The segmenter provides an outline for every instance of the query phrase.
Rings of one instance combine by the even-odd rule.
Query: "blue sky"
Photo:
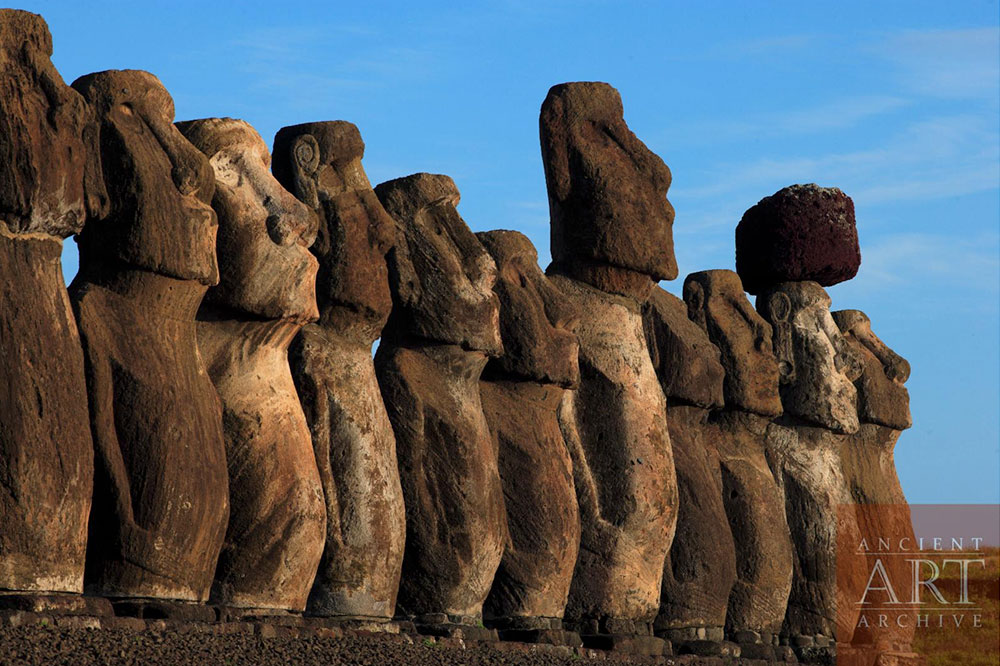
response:
[[[492,3],[386,2],[381,3],[25,2],[20,6],[44,15],[54,35],[55,62],[67,82],[93,70],[143,68],[159,76],[175,98],[178,120],[212,116],[239,116],[254,125],[269,144],[281,125],[340,118],[358,125],[367,144],[366,169],[373,183],[419,171],[446,173],[455,179],[464,197],[459,209],[473,229],[517,228],[536,242],[543,265],[548,262],[548,215],[537,128],[538,109],[550,85],[569,80],[606,80],[621,91],[630,128],[670,165],[675,178],[669,196],[676,208],[675,243],[682,277],[695,270],[734,267],[733,231],[744,210],[784,186],[801,181],[840,187],[855,200],[862,250],[862,269],[853,281],[830,288],[835,307],[867,311],[878,334],[913,364],[910,388],[915,426],[901,436],[895,459],[911,502],[1000,502],[1000,192],[1000,54],[997,1],[923,2],[530,2],[516,0]],[[66,274],[76,273],[75,244],[68,242]],[[683,279],[663,285],[678,293]]]

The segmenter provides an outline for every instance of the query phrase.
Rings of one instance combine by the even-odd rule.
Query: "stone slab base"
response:
[[[92,616],[99,617],[114,615],[111,603],[106,598],[71,594],[8,593],[0,591],[0,610],[24,611],[29,613],[50,614],[66,616]]]

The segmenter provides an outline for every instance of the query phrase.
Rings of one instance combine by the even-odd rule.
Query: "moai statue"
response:
[[[870,319],[858,310],[844,310],[831,313],[846,342],[861,362],[862,372],[855,384],[858,394],[859,431],[849,438],[841,451],[843,470],[856,510],[860,534],[875,552],[868,556],[865,568],[867,577],[880,559],[891,581],[909,581],[912,576],[906,557],[881,555],[877,550],[880,538],[894,545],[915,537],[909,509],[895,469],[893,451],[901,432],[912,425],[908,393],[904,385],[910,374],[909,363],[893,351],[872,332]],[[887,626],[856,627],[850,643],[864,658],[862,662],[874,664],[884,655],[886,662],[910,665],[922,663],[912,649],[917,613],[909,609],[890,615]],[[892,600],[875,591],[867,601],[880,605]],[[838,660],[844,661],[845,654],[838,652]]]
[[[504,354],[487,362],[480,385],[483,408],[492,433],[498,439],[499,465],[509,529],[504,554],[485,605],[487,623],[498,628],[502,638],[522,641],[579,644],[579,636],[562,630],[562,622],[580,544],[580,523],[571,459],[557,418],[561,401],[579,384],[578,345],[574,332],[580,317],[549,282],[538,264],[537,252],[527,237],[515,231],[497,230],[476,234],[497,264],[498,279],[494,287],[500,301],[500,328]]]
[[[93,479],[93,446],[89,424],[83,353],[64,282],[61,263],[62,239],[80,231],[87,215],[100,215],[107,201],[100,176],[96,116],[78,93],[66,85],[50,61],[53,41],[42,17],[20,10],[0,9],[0,489],[0,591],[81,593]]]
[[[320,321],[306,326],[291,347],[292,372],[304,407],[323,484],[327,516],[326,545],[308,605],[309,614],[356,618],[385,622],[393,618],[403,557],[406,525],[394,434],[380,393],[371,351],[387,320],[392,306],[386,258],[394,240],[394,223],[378,201],[361,164],[365,146],[356,127],[348,122],[337,121],[304,124],[280,129],[275,139],[274,175],[301,200],[319,212],[319,236],[311,251],[319,260],[318,297]]]
[[[502,354],[497,297],[492,290],[496,277],[496,265],[456,210],[460,194],[450,177],[421,173],[379,184],[374,191],[398,227],[395,247],[388,255],[393,307],[375,358],[376,374],[396,438],[406,517],[406,541],[397,615],[414,618],[419,630],[477,637],[484,603],[501,560],[506,538],[506,518],[496,447],[481,405],[479,378],[488,359]]]
[[[664,641],[652,636],[652,622],[658,613],[664,562],[673,537],[678,499],[664,396],[646,346],[641,309],[656,281],[677,277],[672,240],[673,209],[665,197],[672,177],[667,166],[626,127],[620,94],[606,83],[565,83],[552,88],[542,106],[540,117],[541,146],[550,206],[552,263],[546,273],[568,303],[584,314],[577,332],[580,344],[580,387],[564,405],[561,418],[567,429],[582,523],[581,546],[565,618],[579,629],[588,644],[661,655]]]
[[[726,619],[726,635],[741,646],[742,657],[757,659],[773,659],[788,651],[776,648],[792,581],[793,555],[783,496],[774,478],[765,454],[765,435],[770,420],[781,413],[777,362],[773,352],[770,326],[755,311],[746,296],[738,274],[727,270],[710,270],[691,274],[685,280],[683,292],[689,318],[707,333],[709,340],[718,347],[725,374],[723,382],[724,409],[711,413],[706,427],[717,432],[711,437],[718,453],[722,480],[722,497],[732,534],[736,561],[736,578],[729,597]]]
[[[769,426],[767,436],[768,459],[785,496],[786,512],[795,550],[795,572],[782,634],[805,659],[830,659],[835,652],[834,640],[849,641],[857,615],[851,611],[865,585],[863,579],[854,599],[856,583],[837,576],[837,540],[860,544],[856,520],[852,513],[838,508],[851,502],[840,461],[840,449],[846,445],[848,435],[858,432],[856,392],[852,383],[861,369],[829,313],[830,299],[817,279],[830,286],[856,273],[857,243],[853,204],[840,190],[807,185],[787,187],[746,211],[737,230],[737,267],[756,298],[757,309],[773,328],[773,343],[778,362],[783,416]],[[748,269],[746,257],[759,257]]]
[[[209,159],[216,181],[213,203],[219,222],[217,249],[220,283],[208,290],[198,314],[198,340],[200,352],[222,403],[230,490],[230,517],[211,596],[214,604],[246,609],[303,610],[322,554],[326,521],[325,506],[309,430],[294,386],[288,360],[288,346],[304,324],[317,318],[315,287],[317,262],[307,248],[316,237],[316,214],[279,185],[269,171],[270,155],[263,140],[251,126],[242,120],[213,118],[177,123],[183,135]]]
[[[173,100],[156,77],[140,70],[102,72],[83,76],[72,84],[95,108],[99,119],[102,165],[110,203],[107,214],[90,219],[79,237],[80,272],[69,289],[83,342],[95,452],[95,486],[87,558],[86,587],[107,597],[167,599],[203,602],[208,598],[229,515],[226,455],[220,402],[198,351],[195,317],[206,289],[219,281],[215,250],[217,218],[210,205],[216,182],[207,158],[183,137],[173,124]]]
[[[667,400],[667,416],[679,492],[677,528],[664,570],[660,608],[654,627],[657,634],[670,639],[674,645],[704,655],[728,656],[734,654],[733,646],[723,642],[728,601],[737,575],[735,546],[723,499],[723,485],[718,446],[719,430],[708,423],[711,412],[724,406],[723,387],[725,374],[718,349],[709,341],[706,331],[690,320],[684,301],[656,286],[642,312],[649,350]]]

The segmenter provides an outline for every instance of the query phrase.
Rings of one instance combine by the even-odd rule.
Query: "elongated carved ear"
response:
[[[296,137],[293,141],[291,149],[294,193],[299,200],[314,209],[318,209],[320,205],[316,184],[316,174],[319,168],[320,152],[317,140],[310,134],[303,134]]]
[[[687,305],[688,318],[695,323],[701,328],[707,332],[707,318],[705,310],[705,299],[704,288],[700,283],[693,281],[688,281],[684,284],[683,293],[683,298]]]
[[[795,378],[795,366],[792,337],[792,327],[789,320],[791,312],[791,301],[787,294],[780,292],[774,292],[767,297],[766,304],[766,310],[767,318],[773,327],[773,343],[774,351],[778,361],[779,378],[782,383],[792,383]]]
[[[87,123],[82,132],[82,136],[86,157],[84,172],[84,189],[88,217],[95,219],[103,219],[110,214],[110,202],[104,180],[101,159],[99,138],[100,128],[97,121]]]

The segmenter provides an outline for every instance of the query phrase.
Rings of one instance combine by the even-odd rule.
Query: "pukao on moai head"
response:
[[[627,129],[619,93],[606,83],[578,82],[553,86],[542,105],[540,115],[541,146],[550,206],[552,262],[546,273],[567,301],[584,314],[579,327],[581,384],[564,404],[561,417],[574,461],[574,475],[581,513],[582,543],[567,607],[567,618],[585,634],[584,640],[604,644],[624,636],[641,651],[662,654],[662,641],[650,636],[658,608],[663,568],[676,520],[677,487],[667,425],[665,400],[645,343],[641,307],[657,280],[677,277],[671,230],[674,213],[665,196],[670,183],[670,169]]]
[[[87,563],[87,587],[104,596],[207,600],[228,518],[228,484],[220,402],[198,351],[194,319],[206,289],[219,281],[215,250],[217,218],[210,205],[216,182],[207,158],[186,140],[172,123],[173,102],[157,77],[135,70],[102,72],[83,76],[72,85],[95,107],[99,118],[102,166],[110,200],[107,215],[89,220],[80,237],[80,272],[70,289],[83,340],[97,468]]]
[[[708,423],[710,411],[723,408],[724,373],[718,350],[710,341],[705,331],[689,319],[685,302],[657,286],[644,306],[643,319],[650,353],[667,400],[667,418],[679,490],[678,523],[670,552],[665,563],[660,608],[655,624],[656,634],[669,638],[675,646],[700,640],[699,653],[705,655],[709,649],[723,655],[727,648],[722,642],[730,592],[736,578],[735,546],[724,506],[717,433]]]
[[[219,222],[217,250],[221,282],[208,291],[198,314],[198,346],[222,402],[230,485],[230,519],[216,574],[211,601],[221,605],[303,611],[323,548],[326,520],[321,487],[308,427],[293,383],[287,356],[288,346],[304,323],[316,319],[315,284],[317,262],[308,249],[316,235],[316,215],[281,186],[269,172],[270,156],[262,139],[250,125],[240,120],[214,118],[178,123],[179,130],[207,157],[217,179],[213,203]]]
[[[506,519],[495,446],[481,406],[479,380],[488,357],[502,353],[497,298],[492,289],[497,276],[495,263],[456,211],[459,195],[453,180],[443,175],[418,174],[380,184],[374,191],[397,225],[397,240],[388,258],[393,307],[375,359],[378,381],[395,434],[406,509],[407,536],[397,614],[416,617],[418,624],[440,622],[441,615],[473,632],[502,555],[506,531]]]
[[[860,258],[852,201],[839,189],[797,184],[763,199],[745,213],[736,230],[738,272],[757,297],[756,308],[773,327],[774,350],[778,359],[784,417],[769,426],[767,436],[769,460],[783,486],[797,563],[783,633],[800,647],[800,657],[812,658],[829,650],[824,645],[812,646],[809,641],[845,640],[853,630],[853,578],[839,575],[837,568],[837,543],[854,543],[859,536],[855,517],[839,508],[851,501],[840,458],[845,435],[859,430],[853,382],[861,368],[830,315],[830,299],[821,285],[833,285],[855,275]]]
[[[841,460],[853,502],[861,535],[870,544],[884,538],[895,544],[914,537],[911,515],[894,464],[894,449],[901,432],[912,425],[908,393],[904,385],[910,374],[910,365],[872,332],[869,317],[857,310],[844,310],[831,313],[848,344],[860,360],[862,371],[856,382],[860,427],[857,433],[849,438],[841,451]],[[905,609],[889,614],[889,621],[882,625],[875,623],[856,627],[851,642],[856,650],[890,652],[903,664],[900,655],[905,654],[912,658],[912,643],[916,621],[916,610]],[[881,559],[891,581],[907,580],[910,573],[905,558],[884,558],[875,550],[864,557],[851,560],[849,566],[864,569],[866,577]],[[890,600],[874,591],[868,599],[873,606]]]
[[[847,347],[829,312],[830,299],[823,288],[849,279],[856,274],[860,261],[853,203],[839,188],[822,188],[812,184],[791,186],[763,199],[745,213],[736,230],[737,269],[746,289],[757,296],[757,309],[774,328],[774,347],[779,363],[782,401],[784,412],[837,432],[857,431],[856,393],[851,382],[860,372],[857,360]]]
[[[567,389],[574,389],[579,381],[578,344],[574,331],[580,316],[549,281],[538,265],[536,250],[527,237],[515,231],[496,230],[476,234],[497,264],[498,276],[494,289],[500,300],[500,328],[504,353],[488,362],[480,386],[484,411],[498,444],[500,473],[503,486],[510,537],[485,607],[487,621],[521,639],[565,640],[564,634],[552,634],[553,622],[563,617],[579,547],[580,523],[570,457],[558,422],[558,409]]]
[[[552,270],[585,282],[605,291],[645,298],[655,281],[676,279],[678,271],[673,249],[672,225],[675,211],[666,198],[672,174],[662,159],[649,150],[625,124],[621,96],[611,85],[599,82],[577,82],[553,86],[542,106],[540,119],[542,156],[548,190],[551,225]]]
[[[276,134],[273,171],[280,182],[319,214],[319,234],[311,249],[319,261],[317,292],[321,321],[306,326],[290,348],[292,372],[309,427],[326,499],[326,545],[307,608],[311,615],[364,617],[385,621],[394,616],[405,538],[405,512],[397,462],[395,438],[380,394],[371,352],[372,343],[380,336],[392,307],[386,258],[395,238],[395,224],[375,196],[361,163],[365,147],[357,127],[343,120],[302,124],[283,128]]]
[[[730,594],[726,619],[726,634],[741,644],[745,656],[756,658],[773,658],[772,642],[781,626],[792,580],[793,556],[783,497],[765,457],[765,433],[771,418],[782,413],[778,387],[778,367],[772,347],[770,327],[749,304],[738,274],[727,270],[710,270],[691,274],[686,278],[683,292],[689,318],[705,331],[720,352],[720,360],[725,372],[723,388],[725,409],[711,415],[707,426],[715,429],[714,442],[719,455],[722,477],[722,495],[736,551],[736,581]]]
[[[82,592],[85,550],[93,480],[93,446],[90,432],[81,343],[67,295],[61,264],[62,239],[81,230],[87,215],[100,215],[107,202],[98,160],[96,116],[77,91],[66,85],[51,62],[52,40],[43,18],[21,10],[0,9],[0,462],[0,501],[0,590]]]

